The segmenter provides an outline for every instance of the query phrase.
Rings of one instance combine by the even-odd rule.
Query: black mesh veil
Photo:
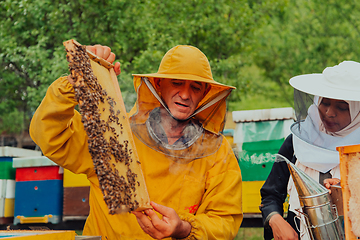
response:
[[[297,121],[305,120],[308,114],[308,109],[313,103],[314,105],[314,96],[303,92],[296,89],[294,89],[294,106],[296,118],[296,122]]]

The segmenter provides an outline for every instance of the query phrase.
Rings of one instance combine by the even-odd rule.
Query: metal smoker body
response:
[[[331,198],[328,190],[301,170],[288,160],[286,160],[289,170],[294,182],[298,193],[300,202],[306,222],[307,229],[312,240],[345,240],[344,230],[341,225],[336,206],[331,203]]]

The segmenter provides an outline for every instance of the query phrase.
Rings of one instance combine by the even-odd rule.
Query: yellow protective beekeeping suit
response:
[[[188,239],[231,239],[235,237],[242,221],[241,192],[241,176],[239,166],[228,142],[219,132],[225,117],[225,97],[216,104],[206,109],[208,114],[203,113],[195,116],[197,120],[204,124],[205,132],[191,146],[195,154],[180,154],[178,159],[175,150],[165,151],[152,142],[152,138],[147,132],[145,123],[150,109],[160,105],[152,94],[147,95],[148,87],[141,83],[141,76],[135,76],[134,81],[138,96],[138,101],[132,112],[131,122],[134,129],[134,139],[151,201],[174,209],[182,219],[191,223],[192,229]],[[45,97],[33,117],[30,128],[30,134],[33,139],[40,147],[45,155],[58,164],[76,173],[85,173],[90,181],[90,212],[84,228],[83,235],[100,235],[105,239],[153,239],[142,231],[137,222],[135,216],[129,213],[110,215],[104,201],[94,169],[91,157],[88,151],[87,136],[83,128],[80,115],[74,108],[76,104],[73,88],[65,76],[55,81],[49,88]],[[207,102],[227,87],[212,85],[211,90],[202,102]],[[201,150],[203,145],[206,145],[206,154]],[[148,82],[152,83],[151,75]]]

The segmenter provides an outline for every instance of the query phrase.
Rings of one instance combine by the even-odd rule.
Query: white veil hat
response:
[[[353,61],[344,61],[339,64],[335,66],[325,68],[322,73],[317,73],[300,75],[295,77],[291,78],[289,82],[291,86],[300,91],[310,94],[333,99],[355,101],[360,101],[360,63]]]

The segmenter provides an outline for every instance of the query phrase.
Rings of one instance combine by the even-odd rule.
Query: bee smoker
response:
[[[303,212],[301,213],[305,218],[307,229],[312,240],[345,240],[344,231],[341,224],[336,206],[332,204],[330,195],[328,190],[323,186],[306,174],[292,163],[286,159],[287,164],[298,193],[300,202]]]

